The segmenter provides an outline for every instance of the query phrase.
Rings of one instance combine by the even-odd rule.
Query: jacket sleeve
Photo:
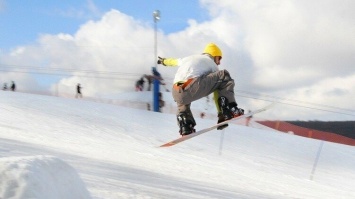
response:
[[[163,65],[168,66],[174,66],[172,67],[177,66],[178,66],[179,62],[179,59],[173,58],[165,58],[163,61]]]

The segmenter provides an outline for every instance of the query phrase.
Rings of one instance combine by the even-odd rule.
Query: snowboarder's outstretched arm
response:
[[[179,59],[175,58],[166,58],[158,57],[158,62],[156,63],[161,64],[165,66],[172,66],[174,67],[179,65]]]

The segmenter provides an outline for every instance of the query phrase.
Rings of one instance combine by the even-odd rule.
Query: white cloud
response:
[[[256,93],[267,93],[317,103],[346,104],[349,108],[353,107],[354,87],[340,87],[343,78],[350,84],[354,81],[355,45],[355,25],[353,21],[355,14],[352,10],[355,6],[354,1],[341,1],[329,0],[325,1],[285,0],[261,1],[224,0],[218,1],[204,0],[200,2],[209,10],[212,20],[199,23],[193,20],[189,20],[189,27],[182,31],[166,35],[162,29],[158,31],[158,55],[165,57],[181,57],[196,53],[200,53],[207,42],[215,42],[220,46],[224,54],[221,67],[229,70],[235,79],[238,90],[251,90]],[[41,35],[38,40],[38,45],[21,47],[13,50],[9,55],[3,55],[3,60],[20,65],[44,66],[51,68],[60,68],[68,70],[75,70],[72,77],[65,77],[60,83],[61,91],[74,92],[75,85],[80,82],[84,88],[84,95],[94,96],[126,90],[133,90],[135,82],[141,75],[149,73],[154,64],[154,30],[151,24],[136,20],[132,17],[115,10],[111,10],[103,15],[98,21],[91,20],[82,25],[74,35],[63,34],[51,35]],[[109,79],[87,78],[82,77],[85,71],[102,71],[101,76],[108,76],[108,70],[111,74]],[[159,66],[159,70],[170,84],[176,69]],[[93,76],[98,75],[86,72],[84,76]],[[93,4],[88,1],[94,11],[98,11]]]
[[[355,26],[352,22],[355,16],[352,14],[351,18],[339,18],[337,10],[341,10],[339,6],[347,10],[352,5],[341,5],[336,1],[328,1],[329,6],[322,6],[322,1],[318,4],[312,4],[302,1],[238,1],[234,3],[229,3],[232,1],[223,1],[210,6],[215,8],[221,5],[228,5],[228,7],[220,8],[227,17],[223,18],[229,21],[230,25],[220,29],[227,33],[231,32],[234,36],[236,31],[229,31],[239,29],[240,35],[244,35],[243,42],[257,68],[265,68],[276,65],[283,65],[291,68],[296,67],[307,67],[311,65],[321,70],[320,72],[327,76],[333,75],[334,63],[341,63],[343,69],[347,72],[352,71],[352,64],[355,58],[351,55],[355,50],[355,39],[353,36]],[[331,11],[331,7],[339,8]],[[350,1],[349,4],[355,4]]]
[[[282,98],[281,102],[290,105],[296,105],[295,107],[290,109],[290,106],[278,106],[274,112],[275,118],[281,115],[284,120],[291,120],[296,117],[300,120],[353,120],[355,109],[353,99],[355,99],[355,74],[347,76],[328,78],[320,81],[311,85],[297,88],[275,92],[274,95]]]

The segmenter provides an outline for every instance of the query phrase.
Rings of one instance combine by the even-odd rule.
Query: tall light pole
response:
[[[157,67],[157,23],[160,19],[160,12],[159,10],[155,10],[153,13],[154,27],[154,43],[155,41],[154,45],[155,59],[154,58],[155,62],[155,67]]]
[[[157,53],[157,23],[160,19],[160,12],[159,10],[155,10],[153,13],[154,27],[154,54],[155,58],[154,59],[155,63],[154,65],[156,71],[157,69],[157,60],[158,62]],[[153,95],[153,108],[154,112],[159,112],[159,92],[160,80],[159,80],[156,78],[154,78]]]

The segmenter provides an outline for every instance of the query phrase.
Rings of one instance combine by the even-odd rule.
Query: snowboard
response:
[[[253,115],[267,110],[271,108],[274,104],[274,103],[271,104],[263,108],[248,113],[226,121],[220,123],[212,126],[195,132],[188,135],[183,136],[179,138],[166,143],[160,146],[161,147],[169,147],[177,144],[181,142],[185,141],[202,134],[218,128],[218,127],[228,123],[234,121],[249,117]]]

